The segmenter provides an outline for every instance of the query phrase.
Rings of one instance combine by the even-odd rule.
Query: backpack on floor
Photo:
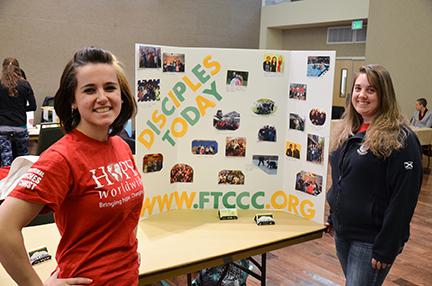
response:
[[[225,286],[246,286],[246,282],[248,274],[230,263],[220,266],[214,267],[201,270],[197,276],[192,283],[192,286],[214,286],[218,285]],[[237,263],[245,268],[249,268],[249,260],[243,259],[237,262]]]

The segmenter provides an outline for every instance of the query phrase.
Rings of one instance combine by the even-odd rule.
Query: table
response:
[[[29,149],[29,154],[35,155],[36,154],[37,146],[39,138],[40,129],[40,125],[39,124],[28,129],[29,137],[29,146],[28,151]]]
[[[419,128],[413,127],[412,129],[416,134],[422,146],[426,146],[427,154],[431,154],[432,152],[432,128]],[[428,157],[427,169],[429,169],[430,163],[430,156],[426,156]]]
[[[40,131],[40,124],[37,125],[27,129],[29,134],[30,140],[35,140],[37,141]]]
[[[261,211],[253,210],[239,210],[239,220],[219,221],[216,210],[176,210],[163,214],[157,215],[141,221],[138,228],[138,251],[143,255],[139,271],[140,275],[140,286],[175,276],[198,271],[204,268],[225,264],[233,261],[267,252],[291,245],[314,239],[321,238],[325,226],[294,215],[279,211],[272,211],[276,225],[257,226],[253,220],[254,215]],[[54,255],[59,237],[58,231],[53,223],[24,229],[25,242],[28,250],[37,248],[41,246],[47,246],[50,253]],[[55,260],[50,260],[34,267],[42,279],[46,279],[55,267]],[[2,267],[0,273],[0,286],[15,285]],[[265,263],[262,274],[265,278]],[[266,284],[264,279],[262,285]]]
[[[413,127],[413,129],[417,136],[419,140],[421,145],[432,145],[432,128],[419,128]]]

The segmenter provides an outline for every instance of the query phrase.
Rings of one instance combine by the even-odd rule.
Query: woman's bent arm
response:
[[[39,286],[43,285],[42,281],[37,275],[30,263],[24,244],[23,237],[21,232],[22,228],[28,224],[42,209],[44,205],[27,202],[13,197],[8,197],[0,207],[0,262],[9,274],[18,285],[25,285],[31,286],[35,285]]]

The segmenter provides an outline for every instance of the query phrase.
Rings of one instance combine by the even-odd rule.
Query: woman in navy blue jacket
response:
[[[409,225],[414,212],[422,182],[421,149],[417,138],[408,126],[407,122],[400,113],[390,75],[386,69],[378,65],[362,66],[354,79],[350,103],[342,120],[335,148],[330,157],[332,172],[332,185],[327,195],[330,208],[327,232],[334,233],[337,255],[346,278],[346,286],[381,285],[396,257],[401,251],[409,236]]]
[[[26,112],[36,110],[36,101],[31,87],[28,81],[26,80],[22,70],[19,66],[18,61],[14,58],[5,58],[2,64],[2,69],[0,79],[0,166],[9,166],[15,157],[20,156],[27,155],[28,151],[29,137],[26,125]],[[13,155],[13,144],[16,149]]]

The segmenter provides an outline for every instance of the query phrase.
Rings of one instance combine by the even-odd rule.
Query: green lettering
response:
[[[199,121],[200,117],[200,113],[196,107],[190,106],[188,107],[187,107],[180,113],[183,118],[192,126],[196,124]],[[191,116],[192,114],[192,118]]]
[[[245,197],[249,197],[249,192],[244,192],[240,193],[237,197],[236,201],[237,205],[240,209],[249,209],[249,204],[243,204],[242,202],[242,198]]]
[[[186,85],[182,82],[178,82],[174,85],[173,90],[177,98],[182,102],[184,101],[184,99],[183,95],[186,90]]]
[[[214,209],[218,209],[219,207],[219,199],[222,195],[224,193],[220,192],[212,192],[210,193],[213,197],[214,201],[213,207]]]
[[[158,136],[160,134],[160,130],[149,120],[148,119],[147,124]]]
[[[209,202],[209,197],[208,199],[209,193],[210,192],[199,192],[199,208],[202,209],[204,208],[204,204]]]
[[[207,89],[203,90],[203,93],[208,94],[214,96],[219,102],[222,98],[222,96],[217,92],[216,85],[216,81],[213,81],[210,85],[210,89]]]
[[[173,139],[170,135],[170,131],[168,129],[163,136],[162,139],[163,141],[167,140],[173,147],[175,145],[175,141]]]
[[[166,105],[169,101],[169,100],[166,96],[162,101],[161,105],[161,109],[164,114],[168,116],[169,116],[175,111],[175,107],[173,106],[172,105],[171,109],[167,109]]]
[[[192,73],[199,79],[201,83],[206,83],[210,78],[210,77],[206,72],[206,71],[200,68],[203,67],[199,64],[198,64],[192,69]]]
[[[264,209],[264,204],[258,204],[257,199],[259,197],[265,197],[265,193],[263,192],[257,192],[252,196],[251,201],[253,208],[260,209]]]
[[[229,197],[235,197],[236,193],[233,191],[229,192],[228,192],[224,194],[222,201],[224,207],[227,208],[234,208],[237,207],[233,204],[230,204],[228,201]]]

